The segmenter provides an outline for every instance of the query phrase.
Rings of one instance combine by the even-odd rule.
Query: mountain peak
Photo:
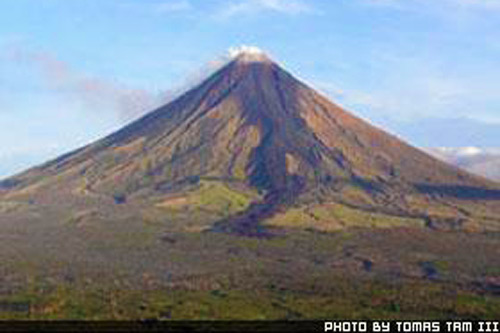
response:
[[[230,48],[229,51],[229,56],[233,59],[237,61],[244,62],[272,62],[268,55],[261,49],[255,46],[250,46],[242,45],[242,46]]]

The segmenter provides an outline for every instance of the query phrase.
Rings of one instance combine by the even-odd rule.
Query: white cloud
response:
[[[490,9],[500,9],[500,1],[496,0],[446,0],[449,4],[461,6],[465,6],[473,8],[473,7],[477,8]]]
[[[402,5],[406,4],[400,0],[361,0],[362,3],[373,6],[387,7],[396,8],[402,8]]]
[[[118,2],[117,4],[118,8],[129,11],[133,11],[144,15],[165,15],[179,13],[184,13],[193,11],[196,9],[190,0],[163,0],[161,1],[152,2],[136,1],[137,2],[128,1]]]
[[[157,4],[155,8],[155,11],[160,14],[167,13],[186,11],[190,10],[194,8],[191,3],[187,0],[179,0],[175,1],[168,1]]]
[[[476,9],[481,10],[500,9],[500,0],[438,0],[440,1],[432,0],[360,0],[360,2],[371,6],[387,7],[388,8],[406,10],[406,9],[419,10],[425,9],[430,6],[437,7],[445,7],[452,10],[467,9]]]
[[[254,14],[267,11],[291,15],[314,13],[317,11],[308,4],[300,0],[239,0],[241,1],[233,2],[225,6],[222,10],[217,13],[217,18],[225,19],[240,15]]]
[[[244,53],[247,54],[252,54],[259,55],[264,53],[264,51],[259,48],[255,46],[252,46],[242,45],[238,47],[233,47],[229,48],[228,52],[230,57],[234,58]]]
[[[296,0],[259,0],[255,1],[261,5],[264,8],[276,11],[290,14],[307,13],[311,12],[312,8],[308,5],[303,2]]]

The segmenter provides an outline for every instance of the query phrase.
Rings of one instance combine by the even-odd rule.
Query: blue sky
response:
[[[228,48],[241,45],[255,45],[264,50],[291,72],[358,115],[420,146],[500,146],[500,16],[500,0],[162,0],[1,0],[0,5],[0,139],[0,178],[99,138],[166,100],[204,75]]]

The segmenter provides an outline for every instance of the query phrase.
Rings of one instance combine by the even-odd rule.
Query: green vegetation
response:
[[[328,203],[330,204],[319,205],[303,208],[294,208],[288,209],[285,213],[277,215],[265,222],[266,225],[302,228],[313,228],[326,231],[333,231],[348,228],[384,228],[407,227],[425,227],[425,221],[416,218],[402,217],[364,211],[359,209],[354,209],[344,205],[336,203]]]
[[[208,211],[225,217],[247,209],[253,199],[257,198],[257,194],[248,192],[238,191],[230,187],[223,182],[219,181],[201,180],[198,189],[187,192],[182,196],[160,202],[157,206],[173,210],[188,210],[193,212],[200,211]]]
[[[500,299],[479,284],[485,276],[491,276],[494,284],[500,262],[494,250],[498,248],[498,235],[431,232],[425,229],[351,229],[347,232],[294,231],[270,239],[248,238],[216,233],[162,233],[163,227],[132,220],[94,222],[90,214],[88,223],[76,228],[66,224],[63,242],[53,242],[48,245],[44,233],[52,236],[54,231],[39,229],[29,243],[6,239],[0,245],[0,303],[28,305],[29,311],[0,311],[0,319],[147,319],[322,319],[445,319],[470,318],[495,319],[500,310]],[[12,256],[23,243],[25,253]],[[436,269],[431,279],[427,276],[425,269]],[[365,261],[370,261],[370,270],[366,269]]]
[[[294,290],[278,286],[280,282],[270,283],[265,287],[252,290],[243,288],[200,290],[162,289],[148,290],[120,289],[114,287],[95,286],[83,288],[66,285],[61,285],[45,292],[41,292],[36,288],[12,296],[0,298],[0,302],[25,305],[26,311],[22,308],[9,312],[0,312],[0,319],[78,319],[95,320],[118,319],[198,319],[250,320],[273,319],[406,319],[496,319],[500,309],[500,298],[479,295],[466,291],[454,290],[445,284],[440,284],[423,281],[394,286],[379,281],[361,280],[353,281],[335,274],[329,281],[337,286],[326,291],[309,289]]]
[[[232,214],[239,211],[245,210],[251,202],[251,197],[248,195],[237,191],[230,188],[222,182],[212,181],[202,181],[200,189],[189,196],[189,201],[194,209],[207,209],[217,211],[221,211],[225,214]]]

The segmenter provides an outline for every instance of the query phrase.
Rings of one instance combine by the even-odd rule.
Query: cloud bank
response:
[[[200,66],[193,66],[190,73],[183,79],[170,88],[155,92],[149,90],[130,87],[118,81],[92,76],[78,70],[52,53],[32,50],[21,47],[10,47],[2,52],[3,58],[17,66],[23,66],[34,71],[41,79],[43,87],[62,97],[67,97],[81,104],[86,112],[115,112],[121,122],[127,122],[137,118],[154,109],[171,101],[199,84],[236,57],[243,52],[259,54],[264,54],[261,50],[253,46],[240,46],[231,48],[224,54]]]
[[[7,59],[18,65],[25,65],[35,69],[38,72],[47,88],[51,90],[65,95],[80,102],[86,110],[97,110],[110,109],[118,114],[119,118],[123,120],[130,120],[159,105],[162,100],[160,94],[156,94],[146,90],[128,87],[118,82],[101,78],[89,76],[80,72],[67,63],[59,59],[55,55],[45,52],[32,51],[17,47],[19,48],[10,48],[7,52]]]
[[[315,13],[317,12],[310,4],[300,0],[240,0],[226,3],[220,11],[216,13],[216,17],[220,19],[226,19],[235,17],[241,15],[247,15],[256,14],[264,12],[271,12],[290,15],[307,14]]]

